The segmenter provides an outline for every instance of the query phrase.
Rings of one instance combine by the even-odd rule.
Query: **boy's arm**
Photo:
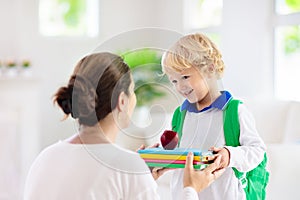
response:
[[[263,159],[265,151],[266,151],[266,147],[263,141],[259,135],[256,129],[255,122],[254,118],[247,108],[242,104],[240,104],[238,114],[239,112],[240,132],[240,136],[239,141],[241,146],[236,147],[226,146],[230,153],[230,158],[229,167],[234,167],[238,170],[242,172],[246,172],[251,170],[255,168]]]

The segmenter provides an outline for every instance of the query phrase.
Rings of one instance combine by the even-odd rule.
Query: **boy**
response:
[[[240,104],[238,108],[238,115],[240,126],[240,136],[239,138],[240,146],[236,147],[226,146],[225,141],[223,127],[223,112],[227,104],[232,98],[231,94],[226,91],[220,91],[218,87],[218,81],[222,76],[224,69],[224,65],[221,54],[213,42],[208,38],[202,34],[196,34],[186,35],[180,39],[164,54],[162,61],[163,71],[167,76],[178,92],[186,99],[179,109],[187,111],[185,116],[180,143],[180,148],[198,148],[202,150],[212,149],[215,153],[222,155],[221,164],[222,168],[226,168],[224,174],[208,188],[198,194],[199,199],[208,200],[212,199],[217,200],[240,200],[247,199],[241,183],[236,177],[232,167],[242,172],[247,172],[258,166],[263,160],[266,147],[256,130],[254,120],[252,116],[244,105]],[[183,171],[179,169],[174,171],[173,178],[171,183],[172,199],[182,199],[181,189],[182,185]]]

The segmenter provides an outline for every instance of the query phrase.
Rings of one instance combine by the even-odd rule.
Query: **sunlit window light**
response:
[[[39,25],[40,33],[45,36],[82,36],[93,37],[97,36],[98,32],[98,0],[40,0],[39,5]]]

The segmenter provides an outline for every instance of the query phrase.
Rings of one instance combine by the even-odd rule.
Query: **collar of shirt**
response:
[[[187,110],[188,112],[192,112],[197,113],[205,111],[211,108],[216,108],[222,110],[224,109],[229,101],[230,100],[232,99],[232,95],[227,91],[221,91],[221,94],[210,106],[206,107],[199,111],[198,109],[197,111],[196,103],[191,103],[186,99],[181,106],[180,110]]]

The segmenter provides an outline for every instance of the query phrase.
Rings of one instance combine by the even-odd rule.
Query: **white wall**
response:
[[[0,53],[2,60],[4,57],[8,59],[15,54],[18,50],[17,51],[16,28],[17,30],[16,21],[17,21],[13,14],[13,13],[15,13],[10,11],[15,10],[16,6],[18,0],[3,0],[1,1],[0,2],[0,21],[1,27],[0,36]]]
[[[247,1],[249,0],[224,0],[223,21],[221,30],[222,34],[222,48],[225,64],[227,68],[225,71],[224,81],[225,87],[232,91],[236,95],[241,97],[254,99],[259,98],[268,98],[273,97],[273,72],[272,63],[273,55],[272,18],[272,10],[273,12],[272,0],[263,1],[257,0]]]
[[[75,64],[81,57],[95,49],[97,45],[109,38],[122,32],[142,27],[158,27],[183,32],[183,4],[181,0],[126,0],[100,0],[100,15],[99,19],[100,27],[99,38],[47,38],[40,35],[38,31],[38,0],[1,0],[0,5],[1,41],[0,52],[0,59],[26,57],[32,59],[34,75],[40,80],[41,89],[40,96],[40,119],[41,147],[45,146],[74,133],[74,125],[72,121],[60,122],[63,114],[52,105],[51,97],[58,87],[65,84]],[[271,13],[272,9],[271,0],[266,1],[226,0],[224,4],[223,23],[221,28],[222,38],[221,48],[227,68],[223,83],[225,88],[231,90],[235,95],[247,98],[272,97],[273,92],[272,85],[273,78],[272,61],[272,38]]]

